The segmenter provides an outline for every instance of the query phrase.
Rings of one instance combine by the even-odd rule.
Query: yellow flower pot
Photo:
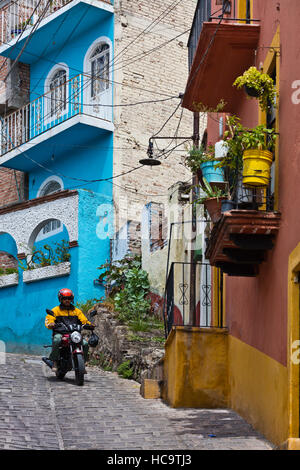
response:
[[[243,186],[255,187],[268,186],[270,181],[270,174],[271,166],[273,159],[273,155],[270,151],[253,149],[244,151],[243,156]]]

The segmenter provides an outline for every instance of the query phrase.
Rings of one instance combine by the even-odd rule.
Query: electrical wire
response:
[[[137,170],[135,169],[141,168],[142,164],[141,166],[134,168],[128,171],[114,177],[112,178],[114,178],[125,175],[131,172]],[[179,106],[177,106],[176,109],[167,120],[160,130],[156,135],[164,128],[167,123],[176,112]],[[161,45],[148,51],[147,50],[145,54],[142,55],[146,55],[151,52],[155,50],[158,50],[156,49],[163,46]],[[129,105],[129,106],[139,104],[143,104],[146,102],[140,102],[136,103],[124,104],[124,106]],[[143,32],[138,35],[136,39],[148,29],[146,28]],[[176,3],[175,1],[176,5],[171,9],[173,9],[181,2]],[[176,149],[177,146],[173,148],[175,149],[171,149],[169,153]],[[163,152],[158,158],[165,154],[165,152]],[[129,43],[124,50],[128,48],[130,44]],[[173,97],[171,97],[167,99],[173,99]],[[170,40],[165,43],[168,43],[172,40]],[[178,145],[181,145],[185,142],[183,142]],[[102,181],[100,180],[94,180],[97,181]],[[179,34],[184,34],[187,32]],[[159,16],[159,17],[160,18],[162,15]],[[156,102],[158,101],[154,101],[152,102]],[[103,180],[107,180],[109,179],[105,179]],[[171,39],[174,40],[175,38]],[[140,53],[139,58],[141,55]],[[129,58],[132,59],[133,57]],[[174,5],[174,4],[175,3],[171,4]],[[152,22],[155,23],[155,22],[156,21]],[[44,167],[45,169],[47,168],[45,167]],[[22,52],[21,50],[21,52],[20,55]],[[89,181],[84,181],[87,182]]]
[[[4,61],[1,65],[0,70],[0,72],[5,65],[7,61],[10,57],[15,47],[21,39],[22,36],[26,29],[23,29],[18,37],[16,42],[12,47],[12,49],[9,55],[9,57],[6,57]],[[42,0],[40,0],[33,11],[32,14],[33,15],[37,9]],[[10,3],[17,4],[17,2],[16,2],[12,2]],[[7,77],[6,76],[4,80],[6,80]],[[15,16],[17,16],[16,14]]]
[[[151,30],[155,26],[156,22],[158,22],[170,13],[177,6],[181,3],[181,0],[178,1],[176,0],[169,6],[156,18],[142,31],[124,47],[121,51],[114,55],[113,59],[112,60],[109,65],[109,69],[113,66],[120,60],[120,56],[123,56],[125,51],[138,39],[144,34],[146,33],[148,29]]]
[[[121,82],[119,82],[115,80],[106,80],[110,83],[116,85],[120,85],[124,87],[129,87],[129,88],[153,94],[160,96],[170,96],[171,92],[160,92],[156,90],[151,90],[144,88],[134,86]],[[27,54],[36,58],[50,63],[54,65],[59,65],[59,63],[55,62],[55,61],[48,58],[42,58],[36,54],[32,52],[28,51],[26,51]],[[90,74],[74,67],[69,67],[69,69],[77,73],[78,74],[83,74],[83,75],[91,78],[95,78]],[[3,41],[2,42],[2,43],[10,46],[10,43]],[[46,77],[41,77],[44,78],[48,78]]]
[[[142,53],[132,57],[128,58],[126,63],[121,65],[119,68],[114,68],[113,71],[115,72],[133,63],[142,59],[152,53],[164,47],[188,32],[189,32],[191,28],[190,28],[185,31],[157,46]],[[135,60],[130,60],[133,59]]]
[[[189,27],[189,29],[181,33],[175,37],[141,54],[136,55],[138,56],[133,56],[129,58],[129,60],[133,59],[135,59],[127,64],[126,63],[121,66],[123,67],[130,64],[131,63],[141,59],[144,57],[157,50],[176,39],[180,36],[187,33],[190,29]],[[70,37],[87,12],[87,8],[86,10],[82,16],[74,27],[69,36]],[[37,55],[27,51],[28,54],[33,55],[38,59],[48,60],[42,57]],[[144,33],[147,29],[147,28],[141,32],[132,42],[133,42]],[[58,65],[58,63],[52,60],[51,61],[49,60],[52,64]],[[84,73],[80,70],[78,70],[74,68],[72,68],[72,70],[77,71],[81,73]],[[59,26],[58,29],[60,28],[65,20],[65,18]],[[61,49],[63,48],[65,43],[67,42],[68,38],[67,39],[62,46]],[[175,6],[172,9],[176,7],[180,2],[177,2]],[[125,47],[124,50],[125,50],[131,43]],[[4,43],[9,45],[10,44],[3,41]],[[38,83],[39,83],[42,78],[41,76]],[[160,18],[161,14],[160,16],[157,18]],[[156,19],[153,23],[155,23]],[[35,87],[38,85],[37,83]],[[168,11],[168,8],[167,10],[164,11]],[[48,47],[47,45],[46,48]],[[119,69],[114,69],[117,70]]]
[[[30,32],[30,33],[26,39],[25,42],[16,58],[11,66],[9,71],[6,76],[4,80],[5,81],[11,73],[14,67],[18,60],[21,56],[27,45],[29,43],[33,36],[34,32],[35,32],[46,13],[48,8],[50,5],[52,0],[48,0],[46,5],[40,16]],[[41,3],[42,0],[39,0],[39,2],[37,6]]]

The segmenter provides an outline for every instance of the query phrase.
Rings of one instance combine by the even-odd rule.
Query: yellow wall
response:
[[[287,448],[294,448],[298,450],[300,449],[300,443],[299,434],[300,430],[299,415],[300,404],[299,401],[300,386],[299,381],[299,363],[300,353],[297,354],[297,349],[299,349],[299,342],[297,348],[297,342],[300,340],[299,335],[300,328],[299,319],[299,315],[300,311],[299,306],[300,298],[299,289],[300,255],[300,242],[290,255],[289,259],[288,280],[288,365],[288,387],[289,385],[288,402],[289,430],[289,438],[287,444]]]
[[[277,445],[280,445],[287,440],[288,432],[288,373],[287,368],[260,351],[229,335],[228,365],[229,363],[229,381],[230,395],[229,406],[241,415],[268,439]]]
[[[237,339],[229,335],[226,329],[177,327],[172,329],[165,346],[163,399],[172,407],[218,408],[223,407],[230,407],[242,416],[269,440],[279,447],[288,441],[288,369],[265,354]]]
[[[226,407],[228,400],[227,359],[227,330],[223,329],[205,328],[201,328],[173,327],[165,346],[164,375],[164,384],[163,397],[172,407],[190,407],[211,408]]]

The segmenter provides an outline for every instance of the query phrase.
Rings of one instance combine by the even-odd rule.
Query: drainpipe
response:
[[[191,267],[190,272],[190,298],[189,321],[189,325],[196,325],[196,267],[194,257],[195,253],[194,246],[195,241],[193,240],[190,256]],[[199,146],[199,112],[194,112],[193,121],[193,145],[198,148]],[[196,214],[192,210],[192,233],[196,234],[197,223],[196,218]],[[198,176],[194,174],[192,181],[193,186],[199,184]],[[192,191],[192,207],[195,200],[195,193],[193,188]]]

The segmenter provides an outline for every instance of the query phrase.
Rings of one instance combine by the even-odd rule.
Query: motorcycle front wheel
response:
[[[82,355],[80,354],[76,354],[74,358],[75,374],[75,380],[77,385],[83,385],[84,383],[84,369],[85,371],[84,359]]]

